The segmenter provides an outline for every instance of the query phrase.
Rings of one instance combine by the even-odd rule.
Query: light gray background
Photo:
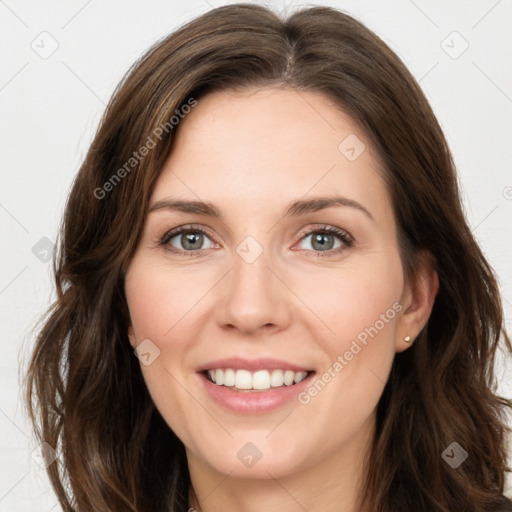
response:
[[[0,368],[0,512],[59,512],[44,471],[30,455],[36,446],[20,402],[18,366],[28,355],[19,348],[31,346],[30,327],[49,304],[53,288],[50,278],[50,263],[41,261],[45,254],[43,236],[54,242],[69,187],[89,144],[107,100],[124,72],[152,43],[192,17],[229,2],[210,0],[192,0],[183,5],[176,1],[125,1],[74,0],[66,2],[0,0],[0,79],[1,159],[0,220],[2,247],[0,283],[2,350]],[[421,84],[442,125],[458,166],[466,211],[474,233],[499,276],[509,331],[512,319],[512,224],[510,220],[512,212],[512,76],[510,35],[512,26],[512,4],[511,0],[435,1],[422,0],[301,2],[287,0],[289,10],[301,5],[325,4],[346,10],[379,34],[397,52]],[[500,393],[512,398],[511,366],[499,359]],[[284,1],[266,2],[282,10]],[[31,250],[39,242],[43,245],[36,256]]]

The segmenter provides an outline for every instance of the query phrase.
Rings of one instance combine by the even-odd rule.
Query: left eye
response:
[[[302,238],[301,241],[302,242],[309,240],[309,247],[301,247],[302,249],[318,251],[323,252],[336,249],[347,243],[346,241],[342,240],[341,236],[337,234],[330,233],[325,231],[317,231],[309,234]]]

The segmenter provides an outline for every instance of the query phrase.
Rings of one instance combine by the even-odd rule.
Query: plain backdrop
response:
[[[104,108],[118,81],[145,49],[189,19],[228,2],[214,0],[164,1],[125,1],[73,0],[65,2],[0,0],[0,120],[1,162],[0,217],[2,254],[0,280],[1,327],[0,396],[0,512],[56,512],[60,510],[37,456],[37,448],[20,400],[18,365],[28,356],[19,349],[30,344],[32,325],[51,302],[53,290],[49,259],[71,182],[83,159]],[[443,128],[457,163],[468,222],[499,278],[509,332],[512,318],[512,222],[512,73],[511,56],[512,2],[508,0],[439,1],[415,0],[384,2],[377,0],[305,2],[287,0],[287,11],[306,5],[329,5],[349,12],[381,36],[402,59],[421,84]],[[500,393],[512,398],[511,367],[502,356],[499,361]],[[265,3],[282,11],[286,2],[277,0]]]

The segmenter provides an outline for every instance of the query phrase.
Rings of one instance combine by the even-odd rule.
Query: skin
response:
[[[426,257],[418,261],[419,276],[407,282],[404,278],[392,205],[379,168],[379,158],[370,140],[351,118],[339,110],[321,93],[269,88],[213,92],[199,100],[197,106],[180,124],[175,143],[156,184],[149,206],[168,198],[209,201],[222,210],[223,219],[163,209],[148,214],[141,240],[127,271],[125,289],[131,317],[128,334],[132,348],[149,338],[161,352],[149,366],[140,364],[148,389],[161,415],[185,444],[194,493],[190,492],[191,506],[203,511],[239,510],[248,512],[266,510],[322,512],[329,510],[356,512],[366,452],[374,435],[376,408],[396,353],[408,349],[404,336],[416,337],[427,321],[438,286],[437,276]],[[206,362],[225,357],[273,357],[314,369],[320,377],[367,327],[372,326],[397,302],[401,308],[355,356],[305,405],[294,399],[274,412],[245,416],[222,408],[210,399],[195,369]],[[208,231],[197,257],[173,253],[158,243],[170,229],[192,223]],[[298,216],[283,217],[286,208],[293,200],[340,195],[362,204],[372,217],[351,206],[332,207]],[[353,236],[353,246],[346,245],[334,235],[327,241],[336,243],[329,256],[310,236],[320,224],[341,228]],[[367,148],[352,162],[337,147],[350,134],[355,134]],[[264,250],[253,263],[246,262],[235,249],[250,235]],[[250,469],[240,462],[236,453],[249,441],[262,453],[262,458]],[[184,252],[183,238],[179,235],[166,244]]]

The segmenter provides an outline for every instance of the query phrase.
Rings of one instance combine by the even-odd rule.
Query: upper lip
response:
[[[246,359],[238,357],[219,359],[200,365],[196,371],[201,372],[214,369],[245,369],[250,371],[265,370],[263,369],[272,370],[277,369],[290,370],[296,372],[308,372],[313,370],[300,365],[272,358],[268,358]]]

